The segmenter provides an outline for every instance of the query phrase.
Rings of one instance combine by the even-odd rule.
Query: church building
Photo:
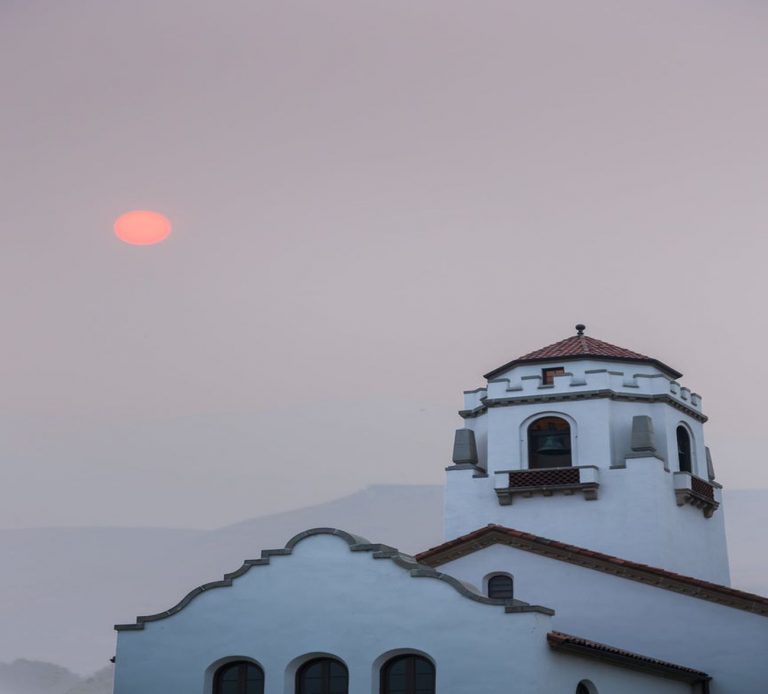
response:
[[[768,692],[768,598],[731,588],[721,492],[704,435],[705,416],[700,395],[679,383],[682,374],[659,360],[585,335],[584,325],[573,336],[517,358],[486,373],[484,386],[464,393],[463,426],[455,432],[452,464],[446,468],[445,543],[411,556],[340,529],[316,528],[300,533],[278,549],[266,549],[220,580],[198,587],[167,611],[118,626],[114,694],[683,694],[757,694]]]

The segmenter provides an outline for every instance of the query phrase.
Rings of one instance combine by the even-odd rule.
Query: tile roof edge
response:
[[[519,365],[549,362],[565,362],[583,360],[608,361],[630,363],[643,363],[652,365],[674,380],[682,378],[682,373],[657,359],[649,357],[628,357],[587,354],[580,355],[554,356],[523,358],[516,358],[482,375],[487,380],[493,379],[504,372]]]
[[[547,641],[550,647],[554,650],[610,661],[615,665],[623,666],[642,671],[648,671],[652,673],[692,683],[706,682],[712,679],[711,675],[696,669],[644,655],[584,638],[556,631],[547,633]]]
[[[438,566],[481,549],[491,544],[513,544],[508,542],[501,542],[501,538],[518,540],[512,546],[523,550],[546,555],[553,558],[657,587],[768,617],[768,597],[747,592],[664,569],[577,546],[496,524],[490,524],[471,532],[414,555],[416,560],[431,566]],[[492,541],[480,547],[472,547],[473,542],[488,538]]]

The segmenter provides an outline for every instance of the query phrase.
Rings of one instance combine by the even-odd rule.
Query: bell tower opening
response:
[[[543,417],[532,422],[528,428],[528,468],[533,469],[568,467],[572,465],[571,444],[571,432],[569,423],[564,419],[557,417]]]
[[[678,457],[679,471],[692,473],[692,452],[690,435],[684,426],[681,425],[677,427],[676,433],[678,453]]]

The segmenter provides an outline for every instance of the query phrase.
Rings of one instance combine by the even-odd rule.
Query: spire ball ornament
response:
[[[575,328],[578,336],[583,336],[585,331],[586,327],[584,324],[580,323],[575,326]]]

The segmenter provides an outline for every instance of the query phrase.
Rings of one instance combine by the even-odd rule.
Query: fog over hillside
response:
[[[113,668],[110,664],[89,677],[79,677],[65,668],[43,662],[20,659],[8,664],[0,663],[0,694],[111,694],[113,681]]]
[[[313,526],[343,527],[373,540],[387,542],[412,553],[441,541],[442,488],[437,486],[375,486],[325,504],[256,518],[215,530],[151,528],[42,528],[0,531],[0,553],[6,566],[15,568],[0,574],[0,661],[28,658],[61,664],[80,673],[90,673],[104,666],[114,653],[114,623],[133,621],[137,615],[159,612],[178,602],[189,590],[239,567],[244,559],[258,556],[263,548],[282,547],[294,534]]]
[[[339,527],[412,553],[441,542],[442,486],[374,486],[328,503],[256,518],[215,530],[128,528],[57,528],[0,531],[0,553],[6,566],[14,569],[0,574],[0,662],[24,658],[56,663],[84,675],[103,668],[114,653],[114,623],[132,622],[137,615],[163,611],[177,602],[191,589],[240,566],[244,559],[256,557],[263,548],[282,547],[291,536],[309,527],[326,526]],[[755,548],[762,547],[761,529],[768,525],[768,490],[728,491],[725,501],[734,587],[768,595],[768,556]]]

